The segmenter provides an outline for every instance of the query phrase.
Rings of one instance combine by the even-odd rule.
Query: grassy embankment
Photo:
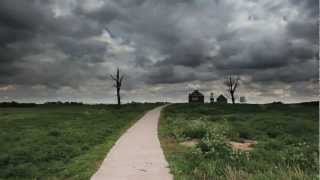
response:
[[[226,179],[231,180],[283,180],[318,179],[317,175],[319,171],[318,160],[319,155],[318,144],[319,140],[318,135],[319,130],[318,113],[318,106],[314,104],[312,105],[284,105],[280,104],[258,105],[249,105],[243,104],[233,105],[229,104],[225,105],[209,105],[176,104],[168,107],[163,111],[160,123],[159,133],[162,145],[171,170],[176,179],[205,180],[203,179],[214,180]],[[235,141],[240,142],[248,139],[257,141],[250,151],[233,150],[230,146],[230,141]],[[199,143],[192,147],[186,147],[180,143],[192,140]]]
[[[43,105],[27,108],[0,108],[0,179],[88,179],[96,170],[108,151],[123,132],[148,110],[157,106],[156,104],[134,104],[130,105],[123,105],[122,109],[117,109],[116,106],[108,105],[97,105],[95,106],[83,105],[74,106],[70,105]]]

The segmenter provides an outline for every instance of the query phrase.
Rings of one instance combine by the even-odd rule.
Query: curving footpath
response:
[[[162,106],[152,110],[145,114],[142,118],[123,134],[112,148],[96,173],[91,178],[91,180],[172,180],[173,176],[169,173],[168,164],[165,159],[158,137],[158,123],[161,111],[164,106]]]

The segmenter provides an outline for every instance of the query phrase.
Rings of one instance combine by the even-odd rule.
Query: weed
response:
[[[222,180],[226,179],[237,180],[264,180],[275,179],[284,180],[317,179],[319,168],[318,132],[319,128],[318,115],[318,109],[316,105],[308,104],[297,104],[293,105],[279,104],[257,105],[244,104],[228,105],[214,105],[206,104],[202,105],[184,104],[175,104],[166,108],[162,114],[159,131],[160,139],[172,172],[176,179],[209,180]],[[250,152],[236,151],[232,150],[228,144],[228,140],[241,141],[246,139],[256,140],[258,142]],[[198,138],[200,143],[194,148],[179,146],[180,140]],[[166,142],[171,142],[169,146]]]

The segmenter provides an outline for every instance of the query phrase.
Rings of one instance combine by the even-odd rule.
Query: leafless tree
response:
[[[227,86],[228,89],[227,90],[231,97],[233,105],[234,103],[235,105],[235,93],[237,89],[237,88],[239,85],[239,79],[240,81],[239,77],[235,77],[229,76],[227,80],[223,83]]]
[[[117,68],[117,72],[115,76],[111,75],[110,76],[111,78],[114,82],[114,87],[116,88],[117,96],[117,102],[120,107],[121,104],[121,98],[120,91],[122,84],[122,82],[124,77],[122,74],[120,77],[120,72],[119,68]]]

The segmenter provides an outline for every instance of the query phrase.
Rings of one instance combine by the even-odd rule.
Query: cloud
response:
[[[220,82],[229,74],[246,77],[242,91],[251,93],[256,102],[263,101],[280,96],[279,92],[283,89],[281,97],[288,101],[317,96],[317,92],[310,90],[310,85],[318,77],[319,33],[318,24],[319,2],[315,0],[306,1],[290,0],[271,1],[217,0],[186,1],[178,0],[165,1],[147,0],[68,0],[64,1],[54,0],[1,0],[0,5],[0,85],[17,84],[15,92],[6,92],[5,96],[14,99],[25,99],[30,96],[31,100],[57,98],[66,99],[70,96],[77,98],[85,96],[90,102],[103,96],[111,96],[107,101],[113,101],[112,84],[107,78],[118,66],[127,77],[124,86],[124,96],[129,100],[137,95],[141,99],[160,99],[148,94],[149,90],[172,100],[181,101],[188,84],[201,84],[201,89],[209,93],[212,89],[222,93],[224,88]],[[298,90],[304,86],[307,91]],[[24,93],[21,89],[27,89]]]
[[[13,85],[6,85],[4,86],[0,86],[0,91],[12,91],[16,89],[17,88]]]

